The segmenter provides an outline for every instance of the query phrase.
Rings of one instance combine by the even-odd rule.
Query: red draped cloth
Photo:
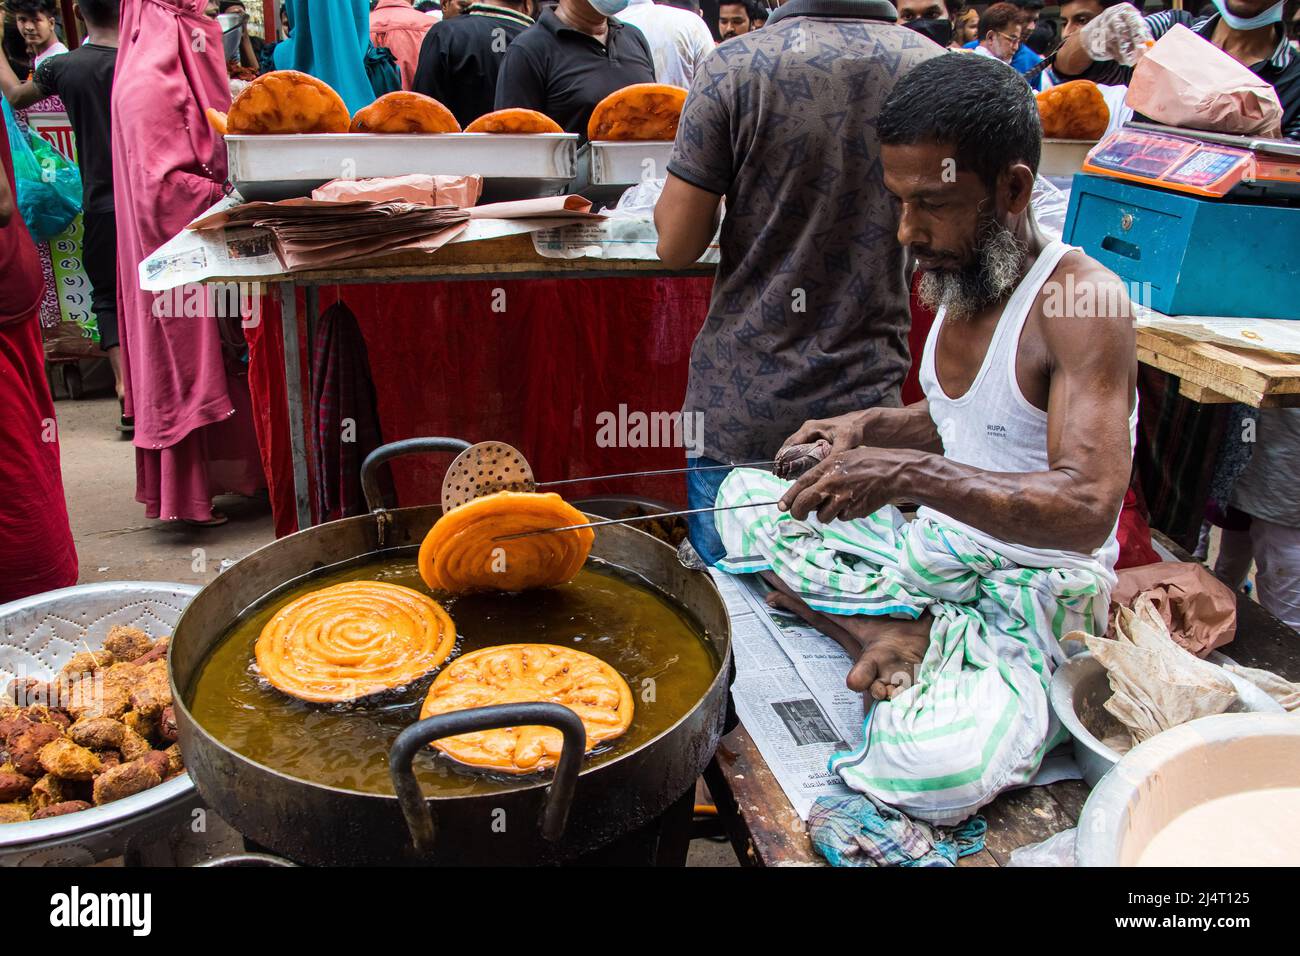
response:
[[[0,227],[0,603],[77,583],[78,567],[63,491],[55,410],[45,375],[40,326],[37,315],[44,284],[39,258],[22,217],[15,207],[8,221]],[[0,130],[0,171],[11,199],[15,192],[8,138]]]
[[[690,347],[707,313],[711,278],[670,279],[530,280],[348,286],[321,290],[322,310],[341,297],[356,315],[369,353],[384,441],[419,436],[457,437],[467,441],[502,440],[519,448],[530,461],[539,481],[606,473],[682,467],[686,451],[680,447],[604,447],[601,413],[679,412],[685,390]],[[277,536],[296,528],[283,377],[282,335],[277,305],[268,300],[260,326],[246,331],[251,350],[249,379],[264,468],[269,480]],[[399,505],[436,503],[448,455],[402,458],[392,466]],[[681,475],[566,488],[566,498],[608,493],[633,493],[681,504],[686,499]],[[305,364],[306,340],[299,338]]]

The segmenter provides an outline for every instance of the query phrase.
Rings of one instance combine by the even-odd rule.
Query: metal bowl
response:
[[[1091,793],[1079,818],[1076,856],[1078,866],[1134,866],[1153,837],[1175,817],[1199,803],[1247,790],[1300,786],[1300,721],[1288,714],[1236,713],[1203,717],[1159,734],[1132,749]]]
[[[108,582],[64,588],[0,606],[0,686],[17,676],[49,680],[78,651],[101,648],[110,629],[118,624],[136,627],[153,636],[170,635],[185,606],[200,590],[199,586],[161,582]],[[171,825],[187,817],[202,804],[188,774],[181,774],[147,791],[105,805],[67,815],[22,823],[0,824],[0,865],[84,865],[130,853],[157,841]]]
[[[1083,651],[1070,658],[1055,671],[1050,684],[1049,697],[1056,716],[1071,734],[1075,759],[1087,785],[1094,786],[1122,758],[1118,752],[1102,743],[1097,731],[1106,737],[1111,732],[1123,730],[1122,726],[1103,706],[1112,694],[1105,669],[1089,651]],[[1238,698],[1226,712],[1283,713],[1282,707],[1259,688],[1225,669],[1224,674],[1236,687]],[[1216,652],[1208,658],[1215,663],[1230,662],[1229,658]]]

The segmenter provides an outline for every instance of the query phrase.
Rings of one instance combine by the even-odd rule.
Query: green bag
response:
[[[0,97],[3,107],[6,128],[11,148],[16,188],[16,203],[29,229],[36,241],[48,241],[63,232],[82,210],[82,182],[78,168],[64,157],[39,135],[20,128],[6,99]]]
[[[401,75],[397,60],[392,52],[387,47],[379,47],[369,44],[364,61],[367,76],[376,98],[387,93],[401,90]]]

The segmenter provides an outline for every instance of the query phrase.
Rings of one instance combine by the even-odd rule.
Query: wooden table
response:
[[[1137,354],[1140,361],[1180,378],[1180,394],[1200,403],[1241,402],[1257,408],[1300,406],[1300,363],[1266,352],[1225,346],[1197,340],[1166,329],[1139,327],[1137,331]]]
[[[810,866],[827,864],[812,848],[802,822],[742,724],[724,738],[704,776],[741,865],[768,866]],[[1084,782],[1076,780],[1006,792],[980,811],[989,823],[984,850],[959,860],[959,866],[1003,866],[1015,848],[1038,842],[1076,825],[1089,791]],[[1242,665],[1270,670],[1289,680],[1300,680],[1300,635],[1246,596],[1239,593],[1237,638],[1221,650]],[[1191,558],[1160,535],[1156,535],[1181,561]]]
[[[537,253],[530,233],[448,244],[434,253],[406,252],[360,260],[338,267],[260,277],[257,281],[276,285],[281,308],[285,376],[297,523],[300,531],[314,524],[310,492],[313,461],[311,430],[304,428],[304,394],[311,395],[310,360],[304,365],[299,339],[304,320],[297,306],[297,288],[303,288],[308,358],[314,353],[315,327],[319,314],[318,292],[321,285],[487,280],[693,277],[714,275],[715,265],[698,263],[684,270],[670,270],[657,260],[631,260],[587,258],[567,259],[546,258]],[[204,282],[213,285],[247,280],[236,277],[211,277]]]

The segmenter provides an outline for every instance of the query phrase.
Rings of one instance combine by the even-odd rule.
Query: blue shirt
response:
[[[1009,64],[1013,68],[1022,75],[1026,73],[1041,62],[1043,58],[1034,51],[1022,43],[1018,47]],[[1041,73],[1028,82],[1036,90],[1041,89]],[[979,41],[971,41],[963,45],[967,49],[974,49],[979,45]]]

